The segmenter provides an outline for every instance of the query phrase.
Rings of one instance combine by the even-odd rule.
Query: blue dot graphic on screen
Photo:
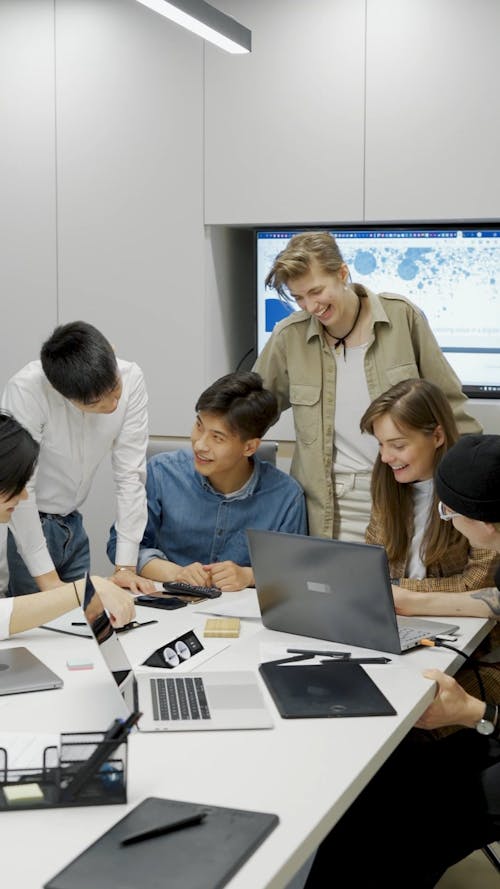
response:
[[[417,275],[419,270],[417,264],[412,260],[406,258],[398,265],[398,274],[401,279],[406,280],[410,280],[414,279]]]
[[[265,300],[265,327],[266,331],[272,331],[275,325],[289,315],[294,311],[293,307],[286,304],[279,299],[273,298]]]
[[[399,277],[403,280],[408,281],[412,280],[418,276],[420,270],[418,264],[418,260],[425,260],[425,254],[430,251],[425,248],[408,248],[405,253],[404,257],[399,264],[397,269]]]
[[[354,260],[354,268],[358,274],[369,275],[373,273],[377,266],[376,258],[372,252],[368,251],[357,251]]]

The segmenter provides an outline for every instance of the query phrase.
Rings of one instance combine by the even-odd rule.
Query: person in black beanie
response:
[[[467,538],[472,546],[486,548],[500,553],[500,436],[491,434],[477,435],[464,435],[444,456],[438,466],[435,477],[435,485],[440,501],[440,516],[446,521],[452,521],[455,528]],[[418,592],[392,587],[397,612],[402,615],[463,616],[478,616],[500,620],[500,564],[495,573],[496,588],[481,589],[467,593],[433,593]]]
[[[424,671],[424,676],[436,683],[436,697],[416,724],[416,728],[427,729],[456,725],[465,728],[432,743],[422,744],[412,732],[383,766],[319,847],[304,889],[327,889],[331,886],[363,885],[372,889],[432,889],[448,868],[472,852],[500,839],[500,739],[499,700],[482,701],[470,695],[450,676],[434,669]],[[435,481],[440,499],[439,511],[443,521],[450,521],[474,545],[500,551],[500,435],[466,435],[450,448],[439,464]],[[426,611],[435,614],[452,614],[449,606],[454,597],[467,602],[467,610],[461,612],[500,620],[500,590],[495,588],[468,594],[440,594],[448,606],[446,611]],[[374,826],[382,821],[384,825],[383,836]],[[404,786],[407,801],[400,795]],[[495,580],[500,586],[500,570]]]

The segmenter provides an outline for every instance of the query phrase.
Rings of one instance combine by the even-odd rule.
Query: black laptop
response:
[[[270,629],[398,654],[418,646],[421,639],[451,634],[458,629],[456,625],[426,619],[396,616],[386,551],[382,546],[262,530],[248,530],[247,534],[258,599],[264,625]]]

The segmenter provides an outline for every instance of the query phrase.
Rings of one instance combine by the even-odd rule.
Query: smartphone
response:
[[[138,605],[160,609],[172,610],[186,606],[188,603],[175,596],[164,597],[160,596],[142,594],[134,598],[137,605]]]

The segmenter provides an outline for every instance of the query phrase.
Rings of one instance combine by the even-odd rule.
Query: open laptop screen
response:
[[[89,575],[87,573],[83,606],[84,615],[88,625],[98,645],[106,665],[109,669],[129,709],[134,709],[134,687],[135,679],[132,668],[124,649],[113,627],[99,595],[95,588]]]

